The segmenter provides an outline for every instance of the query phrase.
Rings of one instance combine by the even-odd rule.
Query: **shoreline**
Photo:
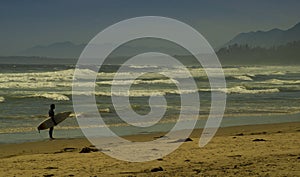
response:
[[[169,176],[180,175],[187,176],[212,175],[223,176],[227,175],[242,176],[295,176],[300,175],[300,144],[299,140],[300,132],[300,122],[285,123],[250,125],[220,128],[214,138],[205,147],[201,148],[197,145],[202,129],[198,129],[194,130],[190,137],[192,141],[183,143],[177,150],[159,160],[137,163],[121,161],[107,156],[104,152],[78,153],[85,147],[93,147],[86,138],[72,139],[58,139],[51,141],[47,140],[36,142],[30,142],[18,144],[1,144],[0,163],[0,176],[19,176],[21,175],[30,176],[34,175],[39,176],[47,175],[62,176],[74,175],[75,176],[89,175],[102,176],[150,176],[148,175]],[[148,141],[164,135],[164,133],[148,134],[125,136],[124,138],[134,141]],[[151,170],[162,166],[162,171],[156,172],[151,172]]]
[[[286,125],[287,126],[295,125],[299,124],[299,132],[300,130],[300,121],[294,121],[290,122],[268,123],[254,124],[246,125],[224,126],[219,127],[215,135],[216,136],[233,136],[235,132],[235,134],[239,134],[239,132],[246,133],[253,132],[254,128],[258,131],[265,132],[263,127],[269,127],[266,129],[274,131],[272,133],[276,132],[275,128],[282,129],[286,132],[290,132],[292,130],[287,129]],[[24,142],[8,143],[0,143],[0,148],[2,151],[4,147],[15,146],[28,146],[37,144],[38,145],[43,143],[59,141],[82,142],[86,141],[87,145],[91,145],[91,144],[87,138],[83,136],[84,137],[64,138],[56,138],[53,140],[48,139],[50,138],[46,138],[42,140]],[[126,139],[136,141],[134,140],[140,141],[138,140],[144,139],[145,141],[149,141],[153,140],[153,137],[159,137],[163,136],[168,132],[156,132],[150,133],[144,132],[146,133],[127,135],[121,136],[121,137]],[[190,138],[197,138],[199,139],[203,130],[203,128],[197,128],[192,131]],[[177,132],[184,131],[186,130],[177,130]],[[2,157],[2,155],[0,151],[0,160]],[[108,137],[99,137],[102,138],[110,138]]]
[[[224,135],[224,132],[228,132],[225,130],[233,129],[254,127],[252,126],[259,127],[266,125],[267,126],[275,125],[273,126],[280,125],[291,124],[300,122],[300,118],[299,120],[295,120],[282,122],[266,123],[247,124],[235,125],[227,125],[225,126],[221,124],[216,133],[215,136],[220,136]],[[120,136],[123,137],[128,138],[128,137],[132,138],[137,137],[141,137],[139,136],[149,139],[149,137],[156,136],[156,137],[161,136],[167,133],[168,132],[163,132],[158,131],[154,132],[142,132],[139,134],[133,134]],[[11,145],[17,145],[31,143],[36,143],[40,142],[51,141],[47,138],[48,133],[45,134],[47,134],[44,139],[40,140],[35,140],[23,142],[4,143],[0,143],[0,150],[2,146]],[[194,138],[199,138],[203,129],[204,128],[196,128],[192,131],[191,136]],[[59,140],[76,140],[85,139],[88,141],[86,137],[82,134],[82,137],[62,138],[63,137],[56,138],[52,141]],[[20,134],[24,132],[14,132],[16,133],[11,133],[14,134]],[[57,129],[54,131],[64,131],[61,129]],[[294,115],[297,117],[298,113]],[[176,130],[179,131],[185,131],[183,130]],[[99,137],[102,138],[108,138],[106,137]],[[6,134],[10,134],[8,133],[3,133]],[[77,129],[80,130],[80,128]],[[48,130],[45,131],[48,132]],[[199,133],[198,134],[198,135],[195,134]],[[0,157],[1,159],[1,154]]]
[[[229,117],[224,117],[221,123],[220,128],[234,127],[238,126],[259,125],[273,124],[295,122],[300,122],[300,113],[294,113],[296,114],[276,115],[273,114],[269,115],[252,116],[246,115],[247,116]],[[0,145],[9,144],[19,144],[28,142],[32,142],[43,141],[48,139],[48,130],[38,133],[34,129],[34,131],[21,132],[5,133],[0,133],[0,138],[2,141]],[[122,136],[134,136],[142,134],[146,134],[165,133],[160,131],[167,127],[172,127],[174,122],[164,122],[154,128],[150,130],[145,132],[138,129],[131,129],[129,130],[127,126],[111,126],[115,129],[118,128],[118,135]],[[59,128],[55,128],[54,136],[60,139],[71,139],[86,138],[77,124],[76,128],[67,129]],[[207,119],[198,119],[194,129],[202,129],[206,123]]]

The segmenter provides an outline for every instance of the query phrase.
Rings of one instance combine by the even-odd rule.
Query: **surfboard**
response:
[[[51,117],[48,118],[40,123],[37,128],[40,132],[40,130],[44,130],[52,127],[55,126],[53,120],[52,121]],[[72,112],[61,112],[63,113],[59,113],[55,115],[54,114],[54,119],[57,124],[58,124],[65,120]]]

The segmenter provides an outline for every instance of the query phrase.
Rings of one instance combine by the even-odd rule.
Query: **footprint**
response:
[[[58,167],[47,167],[44,169],[58,169]]]
[[[156,172],[163,171],[163,168],[162,167],[159,167],[151,169],[151,172]]]
[[[253,141],[255,142],[260,141],[267,141],[264,139],[254,139]]]
[[[46,177],[51,177],[55,175],[53,174],[46,174],[42,176]]]

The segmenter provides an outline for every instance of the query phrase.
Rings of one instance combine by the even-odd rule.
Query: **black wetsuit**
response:
[[[53,109],[50,109],[48,113],[55,125],[56,125],[56,123],[54,119],[54,114],[55,114]],[[53,133],[54,127],[51,127],[49,130],[49,135],[52,140],[53,138]]]

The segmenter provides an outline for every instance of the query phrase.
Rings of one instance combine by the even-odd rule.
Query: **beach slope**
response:
[[[195,130],[191,137],[192,141],[185,142],[174,152],[160,159],[148,162],[137,163],[120,161],[112,158],[99,151],[94,152],[94,147],[85,139],[59,139],[52,141],[35,142],[19,144],[12,144],[0,145],[0,176],[300,176],[300,122],[294,123],[287,123],[263,125],[255,125],[221,128],[209,144],[202,148],[198,148],[198,141],[201,130]],[[163,134],[157,134],[153,135],[140,135],[128,137],[128,139],[144,141]],[[86,147],[87,153],[79,153]]]

